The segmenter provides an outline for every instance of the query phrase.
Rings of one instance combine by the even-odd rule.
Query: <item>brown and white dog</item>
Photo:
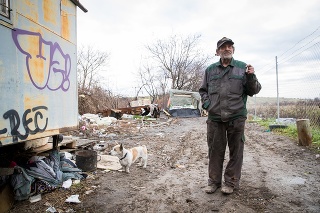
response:
[[[140,166],[143,166],[141,167],[146,168],[148,156],[147,151],[147,149],[145,145],[131,148],[132,149],[125,149],[122,143],[113,147],[111,151],[109,153],[110,155],[117,156],[119,157],[119,161],[123,168],[127,173],[130,173],[129,168],[134,162],[140,158],[141,159],[141,163]]]

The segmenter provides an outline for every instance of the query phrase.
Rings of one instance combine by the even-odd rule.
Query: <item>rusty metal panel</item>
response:
[[[70,1],[68,0],[65,0],[61,1],[61,36],[65,39],[71,41],[76,40],[76,28],[75,30],[76,22],[76,11],[73,9],[75,5]]]
[[[11,20],[6,22],[9,27],[0,23],[0,33],[1,37],[0,50],[0,146],[8,145],[24,141],[58,134],[65,130],[77,129],[78,121],[77,73],[77,62],[76,57],[77,53],[76,40],[76,5],[69,3],[61,4],[60,1],[52,0],[21,0],[12,2]],[[72,18],[64,21],[61,17],[65,13],[73,14]]]

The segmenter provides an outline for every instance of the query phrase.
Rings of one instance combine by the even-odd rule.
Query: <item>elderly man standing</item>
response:
[[[231,39],[224,37],[217,42],[216,56],[221,56],[219,61],[211,65],[205,70],[205,74],[202,85],[199,90],[204,108],[208,112],[207,127],[207,136],[209,163],[208,168],[208,185],[205,189],[205,193],[213,193],[222,185],[221,191],[226,194],[231,194],[235,189],[239,188],[243,159],[244,141],[245,140],[244,133],[245,124],[247,113],[246,104],[248,95],[252,96],[256,94],[261,90],[261,86],[254,73],[254,67],[241,61],[235,60],[233,56],[235,50],[234,43]],[[229,148],[229,160],[224,173],[224,183],[222,184],[223,163],[227,143]]]

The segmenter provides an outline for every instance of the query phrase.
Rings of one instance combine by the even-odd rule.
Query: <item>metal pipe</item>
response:
[[[276,61],[276,74],[277,88],[277,119],[279,123],[279,94],[278,79],[278,67],[277,56],[275,57]]]

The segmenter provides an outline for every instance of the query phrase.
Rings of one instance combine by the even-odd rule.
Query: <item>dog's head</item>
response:
[[[122,144],[118,145],[120,144],[116,145],[111,149],[111,152],[110,150],[109,154],[114,156],[121,155],[122,155],[123,151],[123,145]]]

